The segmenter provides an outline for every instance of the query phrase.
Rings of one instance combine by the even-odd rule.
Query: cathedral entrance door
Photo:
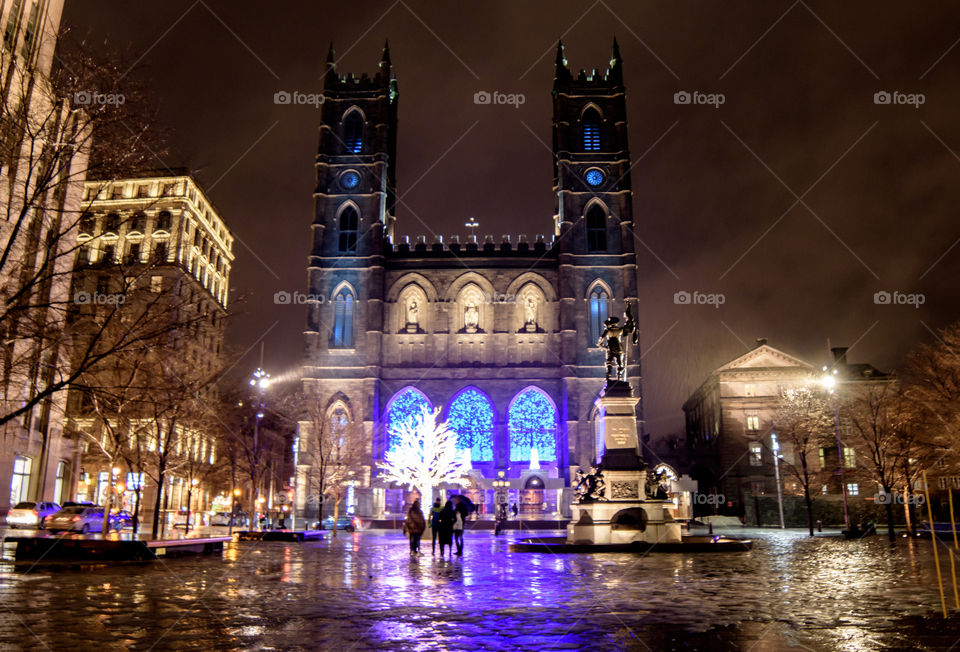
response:
[[[537,476],[530,476],[524,484],[524,488],[520,493],[520,502],[519,509],[522,514],[540,514],[543,512],[544,496],[544,484],[542,479]]]

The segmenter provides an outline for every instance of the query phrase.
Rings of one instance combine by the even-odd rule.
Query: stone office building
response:
[[[350,501],[360,515],[398,514],[409,495],[377,478],[376,465],[390,445],[390,427],[425,406],[439,408],[458,433],[460,446],[470,454],[474,483],[468,494],[488,511],[504,498],[532,517],[568,512],[570,481],[578,467],[593,464],[602,453],[597,442],[594,401],[603,385],[605,352],[596,345],[607,316],[621,316],[629,301],[637,311],[637,276],[622,61],[616,43],[606,72],[572,74],[558,45],[553,93],[554,215],[533,219],[531,227],[551,234],[531,240],[403,243],[395,238],[398,87],[387,48],[374,76],[339,73],[330,50],[316,166],[315,211],[308,271],[310,294],[326,298],[308,306],[303,384],[339,424],[345,419],[361,428],[369,442],[370,463]],[[639,356],[632,355],[627,373],[635,392],[641,392]],[[508,493],[495,497],[492,481],[509,480]]]

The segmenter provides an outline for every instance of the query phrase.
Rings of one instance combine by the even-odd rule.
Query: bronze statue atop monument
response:
[[[628,302],[625,313],[623,326],[619,325],[620,320],[616,317],[610,317],[604,322],[605,327],[596,345],[606,350],[606,381],[609,385],[615,366],[616,374],[615,380],[621,382],[627,382],[627,341],[629,336],[630,343],[637,345],[640,337]]]

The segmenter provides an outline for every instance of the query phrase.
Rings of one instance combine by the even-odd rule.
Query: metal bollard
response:
[[[822,532],[822,522],[821,520],[817,520],[817,530],[818,532]]]
[[[712,522],[709,522],[708,525],[708,533],[709,535],[713,535],[713,526]]]

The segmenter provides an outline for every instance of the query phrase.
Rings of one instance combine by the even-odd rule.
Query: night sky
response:
[[[757,337],[815,364],[828,362],[827,345],[854,345],[849,358],[885,369],[897,366],[915,344],[958,317],[955,283],[960,268],[958,205],[960,201],[960,73],[960,22],[947,3],[872,2],[513,2],[447,3],[400,0],[396,2],[70,1],[63,21],[75,39],[134,53],[131,74],[148,82],[173,133],[172,152],[156,165],[191,167],[237,237],[231,294],[246,297],[229,333],[240,373],[257,367],[260,338],[266,343],[265,365],[273,374],[294,376],[302,355],[303,308],[273,305],[274,291],[304,291],[319,109],[273,104],[276,91],[320,92],[327,48],[334,41],[340,72],[373,73],[388,38],[400,92],[397,225],[399,234],[466,234],[463,224],[470,215],[481,223],[477,235],[551,233],[551,95],[556,38],[563,36],[570,69],[605,69],[616,35],[625,64],[638,262],[647,431],[660,436],[682,427],[681,403],[711,370],[751,348]],[[473,104],[479,90],[524,94],[520,108]],[[673,294],[679,291],[724,294],[724,306],[676,305]],[[879,291],[923,294],[923,306],[876,305],[873,294]],[[724,94],[720,107],[674,104],[676,91]],[[875,105],[875,92],[923,94],[923,105]]]

